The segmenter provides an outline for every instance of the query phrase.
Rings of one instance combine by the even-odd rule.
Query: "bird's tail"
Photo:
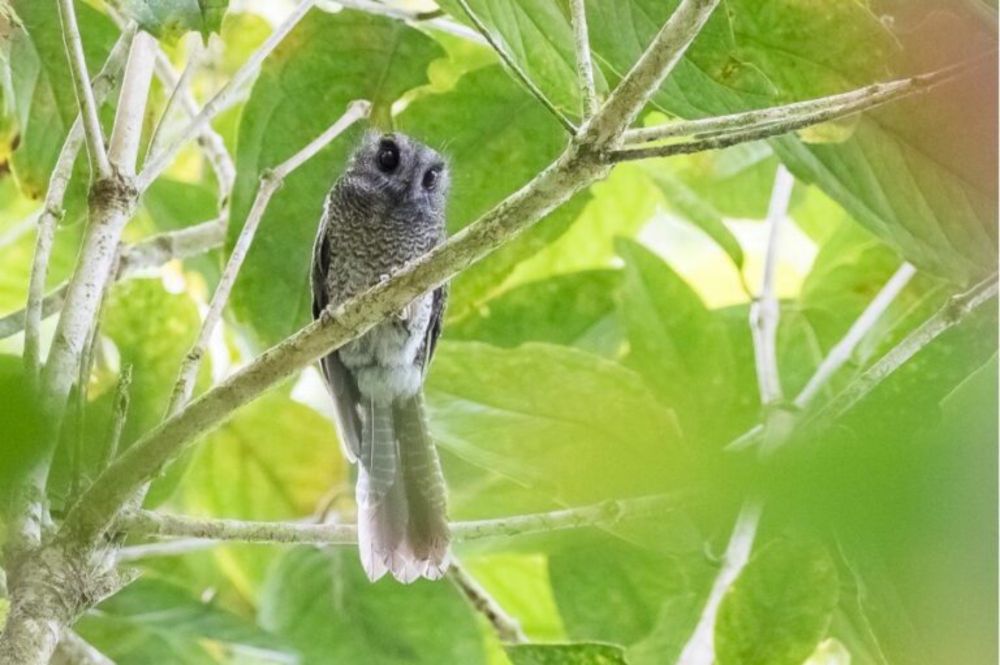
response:
[[[368,412],[363,420],[362,454],[358,467],[357,497],[358,511],[358,537],[361,562],[369,578],[374,581],[388,572],[401,582],[408,583],[420,578],[439,579],[448,568],[450,555],[444,479],[434,444],[427,431],[422,397],[419,393],[412,397],[398,400],[392,404],[369,403]]]

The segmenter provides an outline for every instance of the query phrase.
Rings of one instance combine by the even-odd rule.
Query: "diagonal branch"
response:
[[[576,62],[579,88],[582,100],[582,118],[587,119],[594,115],[598,108],[599,104],[596,92],[588,31],[585,0],[571,0],[570,5],[576,54]]]
[[[37,382],[40,363],[40,327],[44,312],[43,294],[48,273],[48,266],[55,238],[57,224],[62,215],[63,200],[71,178],[74,163],[84,140],[82,115],[78,115],[67,135],[50,178],[42,212],[38,219],[36,242],[29,280],[28,298],[24,316],[25,339],[23,356],[29,380]],[[134,27],[123,31],[101,70],[92,82],[92,88],[95,104],[101,105],[114,86],[135,31]]]
[[[136,187],[140,192],[145,191],[172,162],[177,153],[184,144],[198,136],[203,128],[215,116],[255,73],[265,59],[313,6],[317,0],[302,0],[289,16],[247,60],[227,83],[223,86],[169,145],[149,159],[136,180]]]
[[[693,135],[692,140],[647,147],[612,150],[607,157],[612,162],[671,156],[725,148],[742,143],[770,138],[855,114],[861,111],[912,95],[930,91],[936,86],[953,79],[958,71],[963,71],[967,65],[956,65],[939,71],[890,82],[878,84],[847,93],[762,110],[687,122],[674,123],[651,128],[626,132],[626,139],[649,136],[655,132],[657,138]]]
[[[486,41],[497,54],[505,65],[538,101],[555,117],[571,136],[576,134],[577,129],[569,119],[551,102],[528,75],[507,51],[505,47],[494,36],[486,25],[473,11],[466,0],[457,0],[467,17]]]
[[[174,259],[181,259],[205,253],[222,246],[226,231],[226,220],[222,217],[181,229],[151,236],[123,249],[118,269],[113,278],[117,280],[128,278],[146,269],[158,267]],[[63,309],[69,282],[64,282],[52,290],[41,300],[40,319],[48,318]],[[27,309],[21,309],[0,317],[0,340],[24,330]]]
[[[414,26],[428,26],[434,29],[480,44],[488,44],[479,32],[451,20],[444,18],[444,12],[439,10],[427,12],[413,11],[374,0],[334,0],[336,5],[368,13],[402,20]]]
[[[271,197],[281,186],[286,177],[357,121],[367,116],[371,105],[365,101],[356,101],[349,104],[346,112],[322,134],[278,166],[263,173],[255,199],[213,295],[206,315],[196,340],[184,360],[167,409],[167,417],[174,415],[187,404],[191,396],[203,356],[229,296]]]
[[[699,33],[718,4],[720,0],[683,0],[636,63],[614,90],[596,115],[580,129],[581,141],[600,147],[615,143],[626,128],[633,122],[648,100],[670,73]]]
[[[483,615],[490,624],[503,644],[525,644],[528,640],[518,621],[507,613],[503,608],[477,581],[466,569],[464,565],[453,559],[448,570],[448,576],[469,602],[474,610]]]
[[[843,93],[762,109],[689,121],[673,122],[646,128],[628,130],[623,137],[625,143],[643,143],[678,137],[712,138],[738,131],[785,123],[795,118],[808,117],[814,122],[822,122],[847,116],[916,94],[922,94],[943,83],[953,80],[965,66],[960,64],[932,72],[898,80],[874,84]]]
[[[58,0],[58,7],[63,28],[63,38],[65,46],[88,147],[92,170],[96,177],[105,178],[111,174],[111,168],[97,112],[97,106],[87,70],[81,37],[72,0]]]
[[[780,247],[780,230],[786,218],[794,179],[784,166],[779,164],[772,189],[767,219],[770,226],[761,290],[751,307],[750,322],[761,403],[765,410],[765,429],[773,431],[780,427],[779,414],[773,409],[783,398],[776,348],[776,335],[780,312],[775,289],[775,273]],[[714,636],[717,614],[724,596],[747,563],[754,544],[763,506],[759,498],[749,498],[744,501],[738,516],[724,556],[723,566],[716,577],[693,633],[684,647],[678,660],[678,665],[710,665],[715,661]]]

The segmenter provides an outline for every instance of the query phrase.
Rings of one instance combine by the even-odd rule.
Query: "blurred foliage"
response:
[[[453,584],[366,582],[353,549],[235,544],[138,559],[144,577],[81,618],[78,632],[120,664],[397,663],[652,665],[675,662],[699,618],[741,500],[751,491],[765,498],[765,516],[749,564],[723,599],[713,639],[719,665],[892,665],[996,663],[997,301],[992,300],[923,349],[832,423],[815,414],[967,284],[997,269],[996,68],[992,57],[933,93],[792,136],[713,152],[622,166],[453,281],[447,324],[426,384],[430,423],[442,454],[453,519],[485,519],[658,493],[674,496],[668,510],[590,528],[481,539],[454,548],[469,572],[520,624],[533,644],[505,647]],[[297,152],[359,98],[375,102],[374,126],[409,132],[446,154],[453,173],[448,225],[455,234],[527,182],[564,149],[567,134],[488,47],[433,28],[324,5],[311,11],[264,62],[251,88],[212,122],[235,156],[237,175],[227,247],[116,284],[107,294],[81,409],[68,420],[48,488],[56,515],[97,474],[108,444],[115,387],[126,365],[134,373],[123,447],[157,426],[222,265],[246,219],[262,173]],[[979,2],[727,0],[639,119],[646,125],[801,100],[935,68],[996,49],[995,11]],[[339,449],[326,395],[311,369],[237,412],[154,482],[147,503],[184,514],[256,520],[353,520],[352,474]],[[33,221],[76,106],[54,3],[15,0],[0,7],[0,317],[24,306],[35,238]],[[292,174],[272,199],[205,364],[196,394],[309,320],[308,259],[324,196],[363,129],[357,126]],[[748,316],[764,253],[764,219],[779,162],[797,175],[777,273],[781,310],[777,352],[783,390],[791,400],[904,260],[920,269],[805,412],[792,439],[767,461],[725,451],[726,444],[762,420]],[[187,0],[114,2],[156,35],[178,69],[205,44],[191,91],[203,103],[241,66],[292,4]],[[581,114],[567,0],[467,0],[473,12],[554,105],[575,121]],[[125,238],[130,242],[213,219],[219,212],[218,182],[199,151],[191,145],[145,195]],[[601,94],[622,78],[678,0],[588,0],[590,33]],[[0,340],[0,500],[35,459],[40,418],[20,366],[21,337]],[[71,275],[84,226],[88,167],[79,156],[47,276],[50,289]],[[102,2],[76,2],[89,71],[98,71],[117,35]],[[144,146],[170,95],[156,82],[144,126]],[[471,24],[458,0],[440,0],[449,20]],[[176,109],[163,127],[167,139],[186,121]],[[115,93],[100,113],[107,132]]]

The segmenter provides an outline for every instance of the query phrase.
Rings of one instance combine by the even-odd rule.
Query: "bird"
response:
[[[441,579],[451,562],[444,475],[426,420],[422,384],[441,332],[447,297],[446,284],[422,295],[357,338],[322,358],[319,366],[333,399],[335,420],[347,458],[357,466],[356,495],[358,544],[362,567],[372,582],[389,573],[399,582],[410,583],[420,578]],[[313,316],[388,279],[398,269],[446,240],[446,206],[450,182],[448,164],[437,151],[402,133],[380,133],[367,131],[327,195],[313,250],[311,278]]]

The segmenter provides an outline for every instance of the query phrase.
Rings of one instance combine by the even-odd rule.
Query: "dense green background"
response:
[[[903,260],[920,271],[817,400],[821,406],[947,301],[997,268],[996,71],[992,54],[955,83],[885,109],[776,140],[686,157],[623,166],[454,281],[445,332],[426,386],[434,434],[443,452],[453,519],[487,518],[667,491],[679,495],[674,510],[608,528],[495,539],[456,547],[457,555],[538,644],[505,649],[450,583],[367,583],[352,549],[236,545],[142,560],[143,578],[83,617],[78,631],[119,663],[399,663],[649,665],[673,662],[694,627],[741,499],[752,491],[768,496],[768,507],[750,563],[723,601],[715,634],[718,665],[996,663],[996,575],[997,305],[990,302],[923,350],[830,427],[798,438],[765,469],[722,448],[761,419],[748,320],[751,289],[759,284],[764,216],[779,161],[797,177],[779,275],[782,314],[778,342],[783,388],[793,396]],[[244,222],[262,172],[290,156],[337,118],[351,99],[370,98],[382,118],[444,152],[453,171],[448,230],[455,232],[529,180],[565,147],[565,131],[486,47],[444,33],[350,10],[331,13],[314,8],[265,61],[246,98],[215,120],[238,166],[227,249],[116,285],[103,311],[98,359],[85,413],[58,457],[50,496],[58,509],[71,497],[74,468],[87,480],[96,472],[116,376],[129,363],[136,373],[125,445],[156,424],[222,263]],[[996,48],[996,10],[979,1],[726,0],[646,111],[641,122],[712,115],[818,96],[967,59]],[[149,503],[193,515],[255,519],[308,519],[323,508],[352,517],[351,480],[314,373],[244,408],[155,484]],[[15,22],[0,15],[0,315],[23,307],[34,244],[32,220],[75,108],[54,2],[14,0]],[[231,298],[224,333],[200,386],[299,328],[309,317],[308,260],[323,197],[361,131],[353,129],[293,174],[272,200]],[[180,67],[197,39],[207,39],[206,67],[192,80],[195,96],[206,100],[268,34],[282,3],[247,3],[251,12],[227,12],[226,0],[126,0],[122,9],[155,34]],[[575,120],[581,113],[566,0],[468,0],[468,4],[553,105]],[[600,92],[615,85],[676,4],[673,0],[587,0]],[[130,240],[212,219],[217,209],[215,177],[192,145],[148,193],[127,235]],[[0,342],[0,486],[31,453],[32,405],[23,402],[18,336]],[[48,276],[52,287],[69,276],[85,219],[86,163],[79,160]],[[96,72],[118,34],[98,2],[76,3],[89,67]],[[147,138],[169,93],[156,83],[146,124]],[[455,21],[469,22],[457,0],[440,0]],[[76,436],[85,456],[74,465],[69,454]]]

